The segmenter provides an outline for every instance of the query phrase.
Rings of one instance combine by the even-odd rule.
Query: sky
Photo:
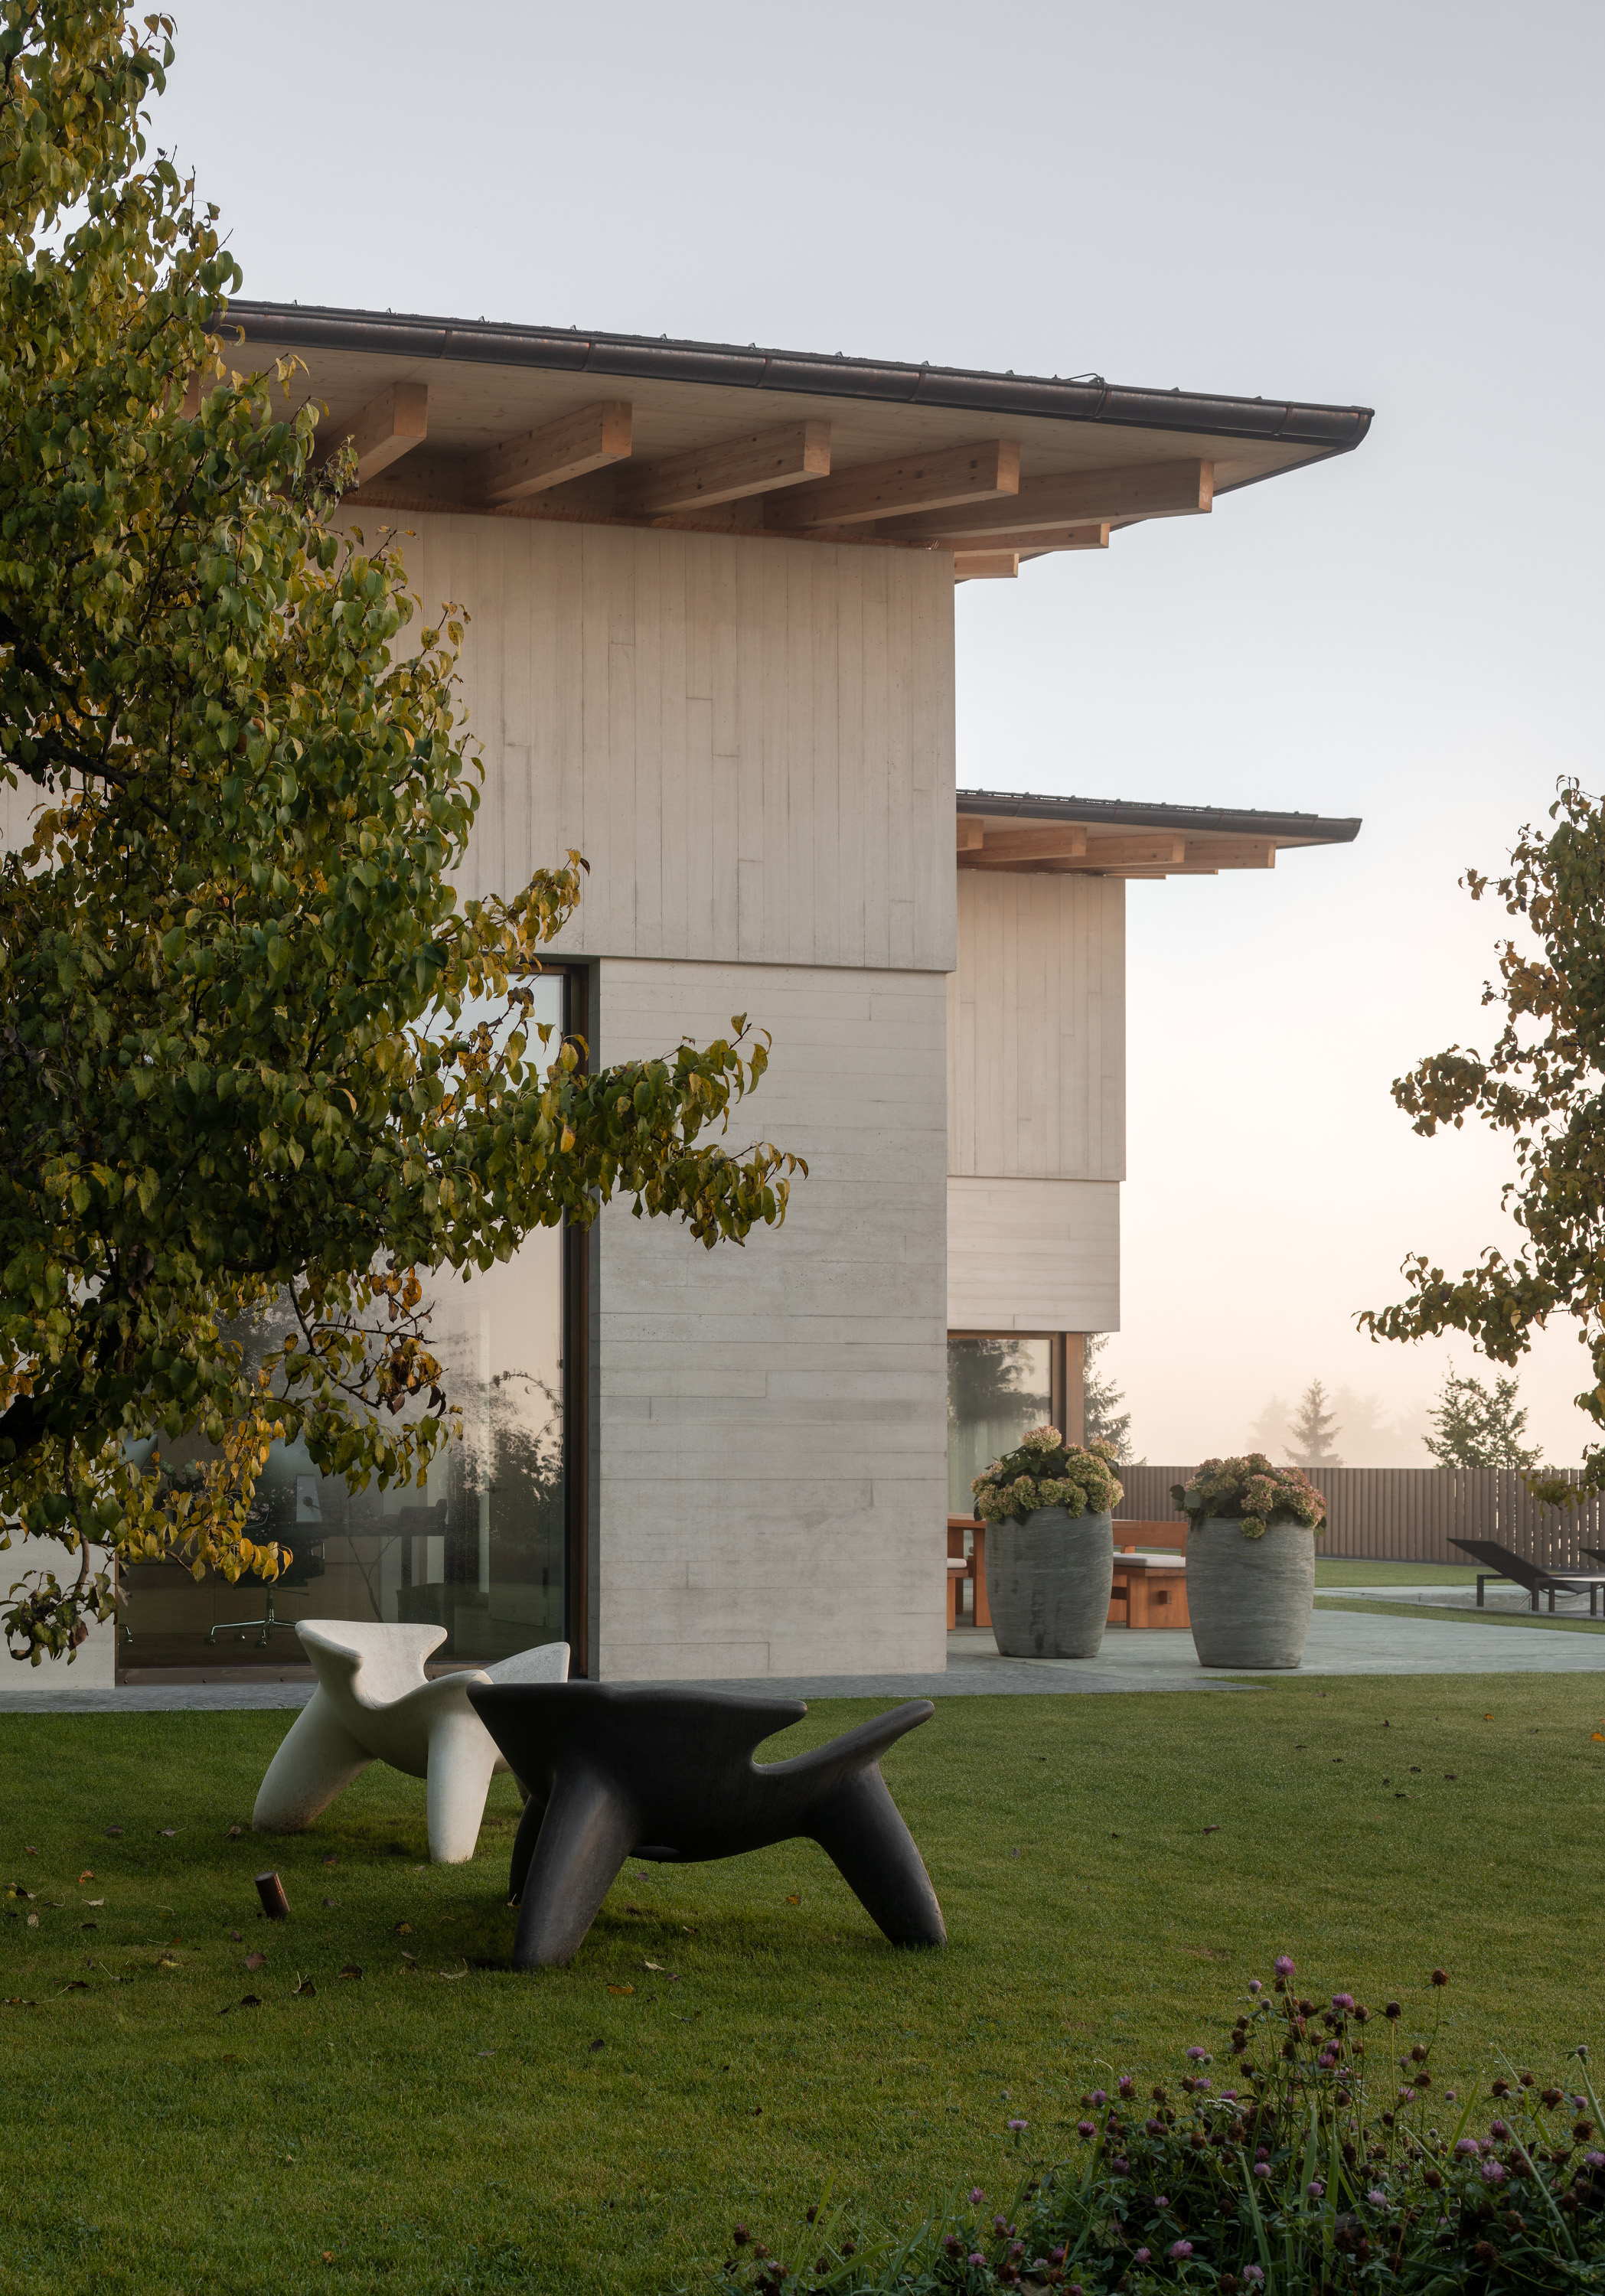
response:
[[[1355,844],[1286,857],[1274,872],[1129,887],[1129,1177],[1124,1194],[1122,1330],[1106,1352],[1149,1460],[1179,1464],[1249,1445],[1317,1376],[1339,1398],[1338,1449],[1352,1464],[1429,1464],[1419,1437],[1447,1369],[1488,1373],[1466,1343],[1379,1347],[1355,1333],[1355,1314],[1401,1296],[1399,1262],[1416,1249],[1455,1272],[1511,1233],[1499,1207],[1507,1155],[1483,1136],[1417,1139],[1388,1085],[1425,1053],[1491,1037],[1480,996],[1503,915],[1457,890],[1464,867],[1494,868],[1568,774],[1600,789],[1600,375],[1603,9],[1567,1],[1390,0],[1388,5],[1017,4],[613,5],[603,14],[536,4],[284,0],[267,20],[230,0],[182,0],[176,63],[153,127],[218,205],[250,296],[698,338],[1372,406],[1377,419],[1358,453],[1224,499],[1208,519],[1163,521],[957,594],[961,785],[1363,816]],[[1548,1332],[1520,1374],[1533,1434],[1554,1464],[1579,1457],[1585,1360],[1569,1331]]]

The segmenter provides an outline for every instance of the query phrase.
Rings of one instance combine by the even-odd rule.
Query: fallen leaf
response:
[[[6,1893],[9,1898],[32,1899],[36,1894],[20,1883],[8,1884]]]
[[[663,1965],[650,1960],[643,1960],[644,1968],[662,1974]]]
[[[227,2063],[237,2063],[242,2061],[238,2054],[231,2052],[223,2054],[220,2062]]]
[[[349,1964],[342,1966],[338,1974],[343,1979],[360,1980],[363,1976],[363,1970],[360,1966]]]
[[[170,1827],[166,1827],[160,1830],[161,1838],[176,1838],[176,1829]]]
[[[247,1969],[254,1972],[266,1966],[266,1956],[259,1951],[252,1951],[245,1956],[245,1965]]]
[[[1591,1740],[1595,1742],[1605,1742],[1605,1733],[1595,1731],[1591,1734]]]
[[[71,1990],[88,1989],[87,1981],[81,1980],[68,1980],[62,1990]]]
[[[36,1846],[25,1845],[25,1854],[30,1856],[37,1857],[39,1853]]]
[[[459,1971],[447,1971],[442,1970],[438,1972],[441,1978],[449,1981],[454,1981],[466,1976],[468,1972],[466,1963]]]
[[[800,1905],[800,1893],[789,1894],[785,1902],[791,1905]],[[1019,1853],[1017,1849],[1012,1855],[1018,1857]]]
[[[1203,1833],[1208,1834],[1220,1830],[1220,1826],[1217,1823],[1204,1826],[1202,1830]]]
[[[301,1978],[292,1990],[292,1995],[298,1997],[304,1996],[310,1997],[315,1995],[316,1988],[313,1980],[309,1978]]]
[[[81,1872],[78,1879],[78,1887],[96,1877],[92,1870],[86,1869]]]
[[[86,1921],[80,1923],[78,1926],[81,1931],[92,1931],[97,1930],[98,1925],[95,1922]]]
[[[86,1906],[93,1907],[103,1907],[106,1902],[103,1898],[99,1899],[85,1901]]]
[[[405,1949],[402,1949],[401,1956],[404,1966],[416,1971],[419,1965],[416,1956]]]
[[[105,1829],[106,1836],[110,1838],[120,1837],[123,1833],[125,1829],[119,1824],[111,1824]]]
[[[409,1922],[402,1921],[394,1925],[394,1933],[397,1935],[405,1935],[413,1933],[412,1925]]]
[[[589,2045],[590,2051],[601,2051],[606,2045],[602,2038],[598,2038],[592,2040]]]
[[[39,1917],[37,1913],[29,1912],[25,1919],[28,1927],[37,1929],[39,1925]]]
[[[333,1909],[336,1901],[329,1897],[324,1897],[321,1902],[323,1909]]]
[[[160,1969],[173,1969],[179,1966],[177,1960],[169,1954],[164,1954],[158,1957],[156,1966]]]
[[[260,1997],[253,1995],[249,1995],[242,1997],[239,2005],[247,2008],[254,2007],[262,2005]]]
[[[698,1933],[694,1926],[683,1923],[682,1927],[684,1931],[688,1934],[694,1935]]]
[[[618,1996],[633,1994],[635,1989],[632,1984],[610,1984],[608,1988],[610,1994]]]
[[[476,2056],[481,2058],[489,2058],[494,2056],[496,2052],[493,2049],[485,2049],[475,2053]]]
[[[238,1942],[242,1941],[242,1933],[236,1929],[230,1931],[231,1941]]]
[[[244,1830],[240,1824],[234,1824],[228,1827],[226,1838],[233,1840],[242,1838]]]
[[[338,1862],[337,1854],[332,1852],[323,1855],[322,1863],[326,1866],[332,1866]]]

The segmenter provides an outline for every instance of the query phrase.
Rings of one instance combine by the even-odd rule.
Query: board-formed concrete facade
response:
[[[954,948],[952,574],[939,556],[777,540],[419,515],[403,541],[409,578],[431,612],[448,597],[470,613],[463,692],[485,769],[485,800],[460,884],[464,894],[511,893],[572,846],[591,864],[580,909],[553,954],[590,962],[593,1054],[605,1064],[725,1034],[739,1013],[771,1033],[772,1065],[732,1136],[769,1138],[807,1157],[783,1228],[708,1253],[676,1226],[609,1210],[591,1244],[590,1671],[605,1678],[695,1678],[939,1669],[945,1662],[946,982]]]

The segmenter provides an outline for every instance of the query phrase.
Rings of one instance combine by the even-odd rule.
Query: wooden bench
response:
[[[1186,1525],[1172,1521],[1139,1521],[1117,1519],[1112,1526],[1116,1546],[1114,1583],[1108,1622],[1135,1629],[1190,1628],[1185,1573]],[[1175,1562],[1154,1562],[1136,1554],[1137,1547],[1176,1555]]]

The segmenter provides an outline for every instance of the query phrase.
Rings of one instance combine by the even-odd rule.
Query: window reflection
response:
[[[948,1511],[954,1514],[970,1514],[973,1509],[972,1480],[1003,1453],[1016,1447],[1025,1431],[1051,1419],[1052,1406],[1052,1340],[1009,1335],[948,1339]]]
[[[119,1572],[119,1663],[126,1675],[153,1668],[287,1667],[302,1662],[292,1628],[297,1619],[318,1617],[440,1624],[448,1635],[435,1658],[487,1661],[563,1636],[566,1586],[562,1230],[534,1232],[511,1260],[463,1280],[448,1268],[424,1283],[432,1305],[429,1346],[442,1364],[447,1399],[462,1413],[463,1439],[437,1455],[422,1488],[350,1490],[341,1479],[319,1475],[303,1445],[274,1444],[253,1507],[252,1537],[290,1546],[294,1561],[276,1582],[226,1581],[210,1573],[198,1584],[180,1564],[139,1565]],[[564,1026],[562,976],[535,980],[532,1021]],[[201,1446],[167,1447],[163,1464],[178,1475]]]

